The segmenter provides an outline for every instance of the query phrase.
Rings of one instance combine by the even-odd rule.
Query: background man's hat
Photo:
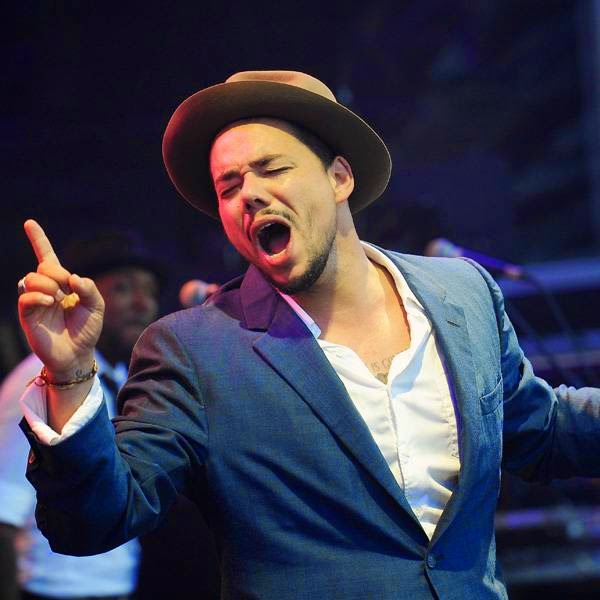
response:
[[[165,266],[160,259],[155,256],[144,243],[139,235],[131,231],[119,230],[104,230],[91,233],[87,236],[74,240],[66,246],[60,254],[61,261],[68,270],[83,276],[93,278],[122,268],[133,267],[141,268],[154,274],[157,278],[161,288],[166,284],[167,274]]]
[[[355,188],[349,200],[351,211],[356,213],[379,197],[385,191],[391,172],[391,159],[386,145],[376,132],[357,115],[339,103],[326,85],[310,75],[293,71],[250,71],[234,74],[226,82],[202,90],[189,97],[176,109],[167,126],[163,141],[163,158],[170,178],[181,195],[196,208],[216,218],[218,214],[216,197],[209,170],[209,151],[215,137],[228,123],[252,117],[268,117],[282,119],[302,126],[317,136],[337,155],[342,155],[350,162],[355,178]]]

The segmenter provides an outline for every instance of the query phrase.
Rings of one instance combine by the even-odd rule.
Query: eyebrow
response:
[[[271,162],[284,156],[283,154],[269,154],[252,161],[248,165],[253,169],[267,167]],[[220,183],[229,181],[235,178],[239,174],[239,170],[236,168],[231,168],[220,174],[215,180],[214,184],[216,185]]]

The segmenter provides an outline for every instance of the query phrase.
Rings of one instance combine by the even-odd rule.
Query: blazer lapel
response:
[[[398,485],[365,423],[349,397],[344,386],[311,333],[291,308],[271,287],[257,270],[251,266],[241,287],[243,309],[248,328],[265,331],[254,342],[255,350],[278,374],[291,387],[296,391],[334,435],[356,459],[404,509],[419,524],[401,489]]]
[[[447,528],[461,503],[462,498],[471,489],[473,472],[472,466],[476,463],[479,446],[479,428],[478,395],[472,350],[473,342],[469,336],[463,309],[448,298],[446,290],[427,273],[397,255],[386,252],[402,272],[410,288],[422,304],[432,324],[450,383],[458,410],[457,425],[459,432],[461,464],[458,483],[438,523],[432,541],[438,539]]]

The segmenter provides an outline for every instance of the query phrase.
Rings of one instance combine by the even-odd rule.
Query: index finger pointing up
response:
[[[56,255],[50,242],[41,226],[34,219],[29,219],[24,224],[25,232],[30,242],[39,263],[47,262],[60,265],[60,261]]]

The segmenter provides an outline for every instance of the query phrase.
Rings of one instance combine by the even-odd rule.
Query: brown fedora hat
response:
[[[223,83],[206,88],[190,96],[176,109],[167,126],[163,140],[163,159],[170,178],[181,195],[195,207],[212,217],[218,218],[217,202],[209,169],[209,153],[213,139],[228,123],[254,117],[278,118],[298,124],[315,134],[337,154],[344,156],[352,166],[355,178],[355,188],[349,200],[350,209],[355,213],[370,204],[385,191],[391,172],[391,158],[386,145],[376,132],[361,118],[338,102],[327,86],[312,76],[294,71],[248,71],[235,74]]]

